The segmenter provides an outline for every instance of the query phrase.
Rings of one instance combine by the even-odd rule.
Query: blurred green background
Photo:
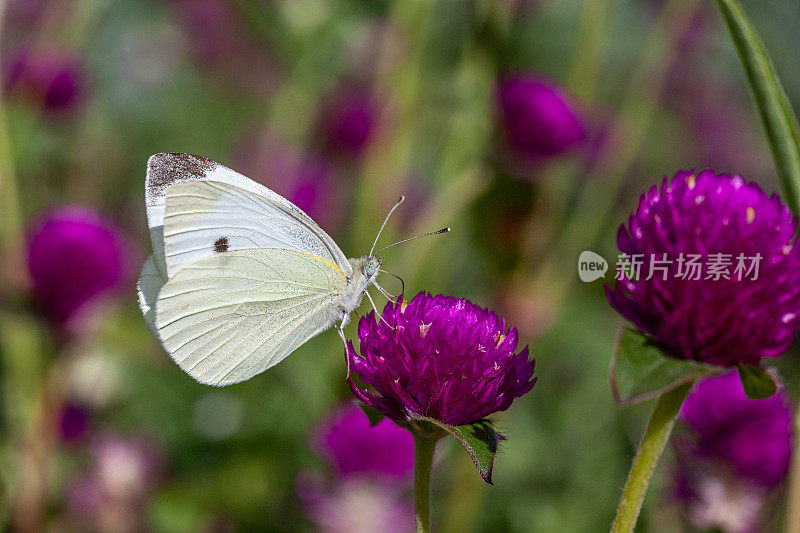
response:
[[[620,319],[605,302],[602,281],[584,284],[577,279],[577,256],[585,248],[614,259],[616,229],[644,190],[679,169],[706,168],[741,174],[772,192],[779,187],[738,59],[712,2],[696,0],[421,1],[229,0],[166,1],[20,0],[5,3],[1,50],[5,64],[21,49],[46,49],[77,61],[79,95],[64,109],[49,109],[24,86],[5,90],[0,128],[0,221],[3,231],[0,343],[2,380],[0,525],[11,523],[23,455],[51,379],[65,382],[77,401],[92,392],[90,431],[144,440],[157,450],[159,473],[139,508],[145,529],[157,531],[295,531],[314,530],[294,489],[297,474],[327,468],[308,447],[308,432],[339,402],[349,399],[340,339],[331,331],[318,336],[272,370],[249,381],[219,390],[198,384],[180,370],[147,331],[135,301],[134,277],[87,333],[59,346],[31,300],[23,240],[36,218],[55,207],[74,204],[90,206],[114,220],[131,243],[133,271],[150,252],[143,198],[144,163],[153,152],[174,151],[206,155],[286,195],[306,165],[322,170],[321,198],[312,213],[350,257],[366,253],[387,210],[401,193],[410,198],[382,236],[382,243],[451,225],[452,233],[387,251],[383,267],[404,277],[408,295],[424,290],[462,296],[502,313],[520,329],[537,362],[538,385],[495,420],[505,436],[491,487],[482,483],[466,454],[449,441],[434,477],[433,521],[439,531],[594,532],[608,530],[625,474],[653,404],[621,409],[613,403],[608,384],[608,367]],[[494,96],[499,78],[513,72],[532,73],[564,88],[586,124],[587,138],[581,146],[547,160],[519,161],[505,147]],[[763,37],[795,107],[800,106],[800,69],[798,65],[800,6],[795,0],[742,1]],[[355,87],[371,101],[372,127],[366,147],[352,155],[327,145],[319,131],[327,109]],[[66,509],[65,494],[89,463],[88,438],[53,450],[45,504],[50,529],[79,529]],[[658,495],[669,483],[671,455],[668,450],[646,504],[639,531],[677,531],[682,527],[678,513]],[[800,384],[797,350],[777,362],[792,391]]]

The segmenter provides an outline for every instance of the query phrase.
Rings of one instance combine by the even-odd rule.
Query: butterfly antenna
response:
[[[404,280],[398,275],[391,272],[380,269],[379,270],[380,273],[385,273],[394,277],[400,281],[401,285],[401,289],[400,296],[404,295],[404,291],[405,289],[404,284]],[[377,284],[373,282],[373,284],[377,285]]]
[[[423,237],[441,234],[446,233],[451,231],[451,227],[447,227],[440,230],[433,232],[423,234],[419,235],[406,239],[400,241],[387,246],[377,251],[376,254],[378,254],[385,250],[400,244],[415,240]],[[372,253],[369,254],[372,255]]]
[[[392,214],[405,199],[404,195],[401,195],[397,202],[396,202],[387,215],[377,235],[370,251],[369,256],[373,256],[373,251],[384,228]]]
[[[378,311],[373,299],[369,293],[370,292],[364,291],[366,295],[371,303],[376,314],[380,319],[382,321],[391,329],[394,331],[395,327],[391,326],[383,317],[381,313]]]

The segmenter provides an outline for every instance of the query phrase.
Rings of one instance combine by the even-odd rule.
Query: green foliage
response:
[[[456,426],[445,424],[434,419],[426,417],[421,417],[414,420],[412,424],[426,423],[441,429],[453,436],[461,445],[465,447],[480,475],[487,484],[492,484],[492,472],[499,443],[504,438],[495,430],[491,420],[480,420],[471,424]]]
[[[721,372],[721,368],[692,361],[679,359],[670,356],[643,334],[628,328],[623,328],[620,332],[616,349],[612,360],[611,375],[612,392],[616,401],[624,405],[629,405],[655,398],[678,387]]]
[[[800,138],[798,120],[779,78],[772,61],[763,42],[737,0],[717,0],[717,4],[721,12],[743,65],[760,115],[764,126],[776,169],[781,181],[787,202],[795,213],[800,212]]]
[[[776,394],[777,390],[776,378],[767,370],[757,366],[745,365],[741,365],[737,367],[744,391],[748,398],[753,399],[763,399],[768,398]]]

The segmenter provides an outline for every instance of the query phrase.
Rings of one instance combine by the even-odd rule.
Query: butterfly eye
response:
[[[364,270],[364,274],[368,277],[372,277],[375,273],[377,269],[377,265],[376,264],[373,260],[370,260],[365,263]]]

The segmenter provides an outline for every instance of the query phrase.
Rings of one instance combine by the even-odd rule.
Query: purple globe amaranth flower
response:
[[[502,79],[498,84],[496,96],[501,125],[510,146],[518,155],[530,159],[539,159],[551,157],[568,151],[586,138],[586,128],[573,103],[563,91],[544,79],[528,74],[516,74]]]
[[[681,411],[681,417],[692,430],[692,438],[681,446],[693,456],[723,462],[734,469],[737,477],[758,486],[772,487],[785,480],[791,461],[793,433],[792,424],[793,418],[788,397],[783,390],[768,399],[753,400],[746,397],[736,370],[723,375],[704,379],[696,385],[685,401]]]
[[[758,185],[745,182],[741,177],[719,174],[707,170],[697,174],[683,170],[642,195],[636,210],[618,230],[617,243],[628,265],[617,264],[618,281],[614,288],[606,287],[607,298],[612,306],[641,330],[651,336],[674,356],[722,366],[745,364],[757,365],[762,357],[778,357],[788,349],[800,324],[800,247],[794,245],[797,221],[776,195],[767,196]],[[641,263],[638,277],[633,265]]]
[[[347,92],[341,91],[337,94],[324,106],[321,116],[321,131],[324,146],[330,151],[338,155],[343,155],[353,157],[359,156],[367,146],[375,130],[377,111],[375,103],[371,95],[366,90],[352,90]]]
[[[373,426],[361,409],[352,404],[339,408],[318,427],[312,439],[312,445],[331,465],[342,478],[363,477],[378,477],[384,479],[401,479],[409,476],[413,468],[413,443],[411,434],[385,419]]]
[[[85,73],[77,59],[62,52],[25,48],[13,54],[6,63],[4,71],[4,89],[6,93],[17,93],[41,105],[45,110],[53,112],[62,112],[73,108],[81,99],[85,91]]]
[[[410,301],[387,302],[381,320],[376,322],[374,312],[359,321],[360,357],[349,341],[347,353],[350,368],[357,373],[363,382],[376,390],[377,394],[358,389],[350,378],[349,384],[356,397],[398,422],[426,416],[452,426],[473,423],[497,411],[507,410],[514,399],[530,391],[536,382],[534,375],[535,361],[528,358],[528,346],[515,354],[518,338],[517,328],[507,331],[505,319],[464,299],[421,292]]]
[[[48,318],[58,327],[69,326],[86,304],[100,296],[121,288],[130,272],[130,258],[126,243],[114,224],[89,209],[81,207],[65,207],[52,212],[38,222],[29,240],[27,263],[33,286],[33,291]]]

